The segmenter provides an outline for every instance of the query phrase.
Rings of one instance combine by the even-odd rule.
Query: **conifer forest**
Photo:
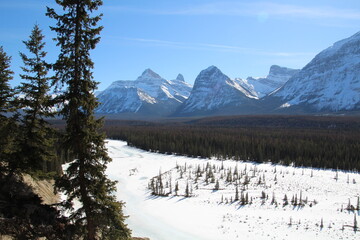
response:
[[[168,124],[161,123],[110,121],[105,125],[105,130],[110,138],[125,140],[130,145],[149,151],[195,157],[209,158],[214,157],[220,159],[231,159],[255,162],[269,162],[287,165],[360,171],[360,146],[359,142],[360,136],[360,120],[356,117],[297,116],[242,116],[236,117],[208,118]]]

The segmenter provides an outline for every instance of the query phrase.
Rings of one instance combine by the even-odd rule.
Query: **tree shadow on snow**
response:
[[[164,197],[162,196],[154,195],[150,195],[146,197],[145,200],[155,200],[160,198],[161,199]]]
[[[187,200],[187,197],[183,197],[181,198],[175,202],[180,202],[185,200],[186,198]]]

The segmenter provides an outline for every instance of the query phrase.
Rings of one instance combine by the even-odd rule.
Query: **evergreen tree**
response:
[[[64,145],[75,157],[64,174],[56,183],[57,189],[65,193],[67,197],[65,206],[68,210],[72,210],[70,217],[75,223],[75,228],[79,230],[80,237],[87,240],[104,239],[130,239],[130,231],[124,223],[125,218],[122,211],[123,203],[117,201],[112,194],[116,189],[115,182],[109,180],[105,174],[106,166],[111,160],[108,155],[104,140],[105,136],[98,131],[102,126],[102,119],[96,120],[94,116],[94,109],[99,105],[94,94],[98,84],[93,80],[92,71],[94,65],[90,57],[90,52],[100,40],[99,34],[103,27],[96,27],[102,16],[94,13],[102,4],[102,0],[55,0],[61,7],[63,11],[60,15],[53,8],[48,8],[47,15],[57,21],[57,26],[50,28],[57,33],[56,44],[62,48],[55,66],[56,75],[60,84],[66,86],[63,96],[64,106],[62,110],[62,114],[67,123]],[[76,198],[82,203],[80,208],[73,210],[72,205]]]
[[[356,231],[358,227],[357,224],[356,213],[354,213],[354,227],[353,225],[354,231]]]
[[[348,211],[352,210],[352,207],[351,202],[349,197],[348,202],[347,209]]]
[[[288,198],[286,194],[284,196],[283,202],[284,201],[283,205],[285,206],[288,205]]]
[[[14,93],[13,89],[9,86],[9,81],[13,79],[13,73],[10,68],[11,58],[4,52],[3,47],[0,46],[0,175],[4,174],[4,173],[9,171],[10,165],[12,165],[11,162],[14,162],[12,154],[13,154],[16,148],[14,145],[15,139],[14,133],[17,132],[16,122],[14,118],[10,118],[5,114],[7,114],[13,111],[13,101],[12,101]]]
[[[46,44],[43,42],[44,36],[38,25],[35,25],[28,40],[23,42],[32,56],[30,57],[23,53],[19,53],[25,66],[22,69],[24,73],[19,76],[26,81],[21,83],[19,90],[24,96],[20,100],[20,105],[24,112],[22,120],[22,134],[19,145],[19,166],[22,170],[31,170],[35,171],[41,169],[46,171],[47,169],[43,167],[47,161],[54,160],[54,154],[53,149],[54,142],[52,137],[53,131],[45,119],[55,116],[52,110],[53,105],[51,97],[48,93],[50,86],[50,82],[53,78],[47,76],[51,66],[44,59],[47,54],[43,49]]]
[[[176,182],[175,189],[175,196],[179,195],[178,194],[179,189],[178,182]]]
[[[241,191],[241,194],[240,199],[241,205],[245,205],[246,203],[245,194],[244,196],[244,191]]]
[[[216,190],[216,191],[220,189],[219,180],[216,180],[215,187],[214,185],[214,190]]]
[[[323,218],[321,218],[320,228],[322,229],[324,226],[323,222]]]
[[[7,56],[7,55],[4,51],[2,46],[0,46],[0,114],[1,120],[7,112],[10,112],[11,108],[10,102],[13,95],[13,91],[9,84],[9,81],[13,79],[13,71],[10,70],[11,57]]]
[[[235,193],[235,197],[234,201],[238,201],[239,199],[239,195],[238,186],[236,186]]]
[[[189,185],[187,181],[185,192],[185,197],[190,197],[190,194]]]

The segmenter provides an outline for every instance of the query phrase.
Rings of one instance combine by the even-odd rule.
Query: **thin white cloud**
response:
[[[155,9],[148,9],[134,8],[114,6],[110,7],[111,6],[106,7],[106,10],[113,11],[130,12],[160,15],[218,15],[251,16],[258,16],[264,14],[268,16],[307,18],[330,18],[337,19],[360,20],[360,11],[353,9],[343,9],[326,6],[311,7],[298,5],[283,4],[268,2],[253,2],[249,3],[233,2],[214,2],[216,3],[211,3],[199,5],[195,5],[174,9],[163,9],[159,8]]]
[[[0,8],[5,9],[45,9],[46,6],[52,7],[56,6],[55,4],[50,2],[45,4],[44,6],[44,2],[28,1],[9,1],[5,2],[0,2]]]
[[[149,46],[156,47],[167,47],[179,49],[187,49],[203,51],[214,51],[229,52],[246,54],[255,55],[268,56],[285,57],[308,56],[314,56],[314,53],[306,52],[285,52],[267,51],[259,49],[247,48],[238,46],[224,45],[215,44],[207,43],[195,43],[172,41],[168,41],[155,39],[135,38],[129,38],[121,37],[116,39],[118,39],[132,42],[145,44]],[[117,37],[112,37],[115,38]]]
[[[348,19],[353,19],[360,20],[360,11],[351,9],[342,9],[325,6],[317,7],[307,7],[296,5],[281,4],[271,3],[261,3],[259,4],[254,4],[255,7],[259,7],[262,11],[267,12],[271,15],[278,16],[304,17],[309,18],[327,18]]]

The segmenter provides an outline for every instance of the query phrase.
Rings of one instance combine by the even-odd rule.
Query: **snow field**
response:
[[[129,215],[127,222],[129,226],[133,231],[133,235],[150,237],[152,240],[183,239],[289,239],[355,239],[360,238],[359,233],[354,230],[354,216],[360,222],[358,210],[347,210],[348,207],[357,208],[357,202],[360,195],[360,175],[356,173],[306,168],[298,168],[267,164],[258,164],[246,162],[226,161],[199,159],[153,153],[126,146],[126,142],[109,140],[107,144],[109,153],[113,160],[108,166],[107,173],[111,179],[118,180],[118,199],[126,202],[125,213]],[[152,181],[154,186],[159,186],[159,175],[163,186],[160,196],[153,195]],[[288,199],[288,204],[284,205],[284,199],[285,193]],[[219,190],[214,190],[217,180],[219,184]],[[186,197],[186,184],[190,196]],[[239,200],[235,200],[237,187]],[[248,202],[244,203],[244,198],[248,194]],[[179,190],[175,193],[176,182]],[[293,196],[296,204],[291,202]],[[226,178],[231,175],[231,180]]]

